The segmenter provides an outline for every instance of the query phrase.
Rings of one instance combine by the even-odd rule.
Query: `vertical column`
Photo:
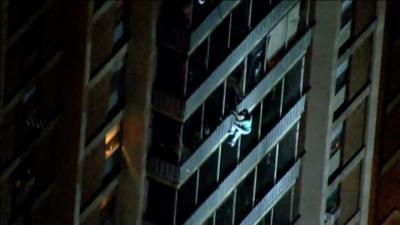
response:
[[[81,167],[80,160],[82,156],[85,145],[86,113],[87,95],[87,90],[90,66],[90,40],[91,42],[92,1],[85,1],[77,3],[60,3],[56,7],[62,7],[63,19],[62,23],[64,27],[62,37],[62,42],[66,44],[65,53],[61,62],[60,76],[63,80],[61,81],[63,90],[60,90],[63,94],[65,101],[64,115],[60,125],[64,132],[64,137],[60,146],[63,150],[59,152],[65,160],[65,164],[61,165],[61,172],[57,186],[54,190],[57,197],[57,201],[61,202],[54,218],[67,224],[79,225],[81,188]]]
[[[371,63],[371,70],[370,74],[371,90],[368,100],[367,116],[366,135],[365,133],[366,152],[364,162],[362,165],[362,177],[361,194],[360,196],[361,200],[360,204],[361,208],[361,213],[360,224],[364,225],[368,224],[369,214],[369,209],[371,186],[371,181],[373,157],[375,146],[376,124],[377,116],[378,100],[380,81],[381,64],[383,44],[385,19],[386,3],[385,1],[378,1],[376,10],[377,20],[377,25],[373,37],[374,38]]]
[[[158,15],[159,1],[132,1],[129,11],[129,24],[132,38],[128,49],[127,58],[126,91],[126,109],[123,124],[123,155],[126,165],[124,165],[121,173],[120,184],[117,195],[119,200],[117,204],[117,224],[141,224],[142,214],[145,198],[145,158],[148,145],[149,132],[150,98],[151,90],[155,71],[156,49],[155,45],[156,41],[156,20]]]
[[[331,76],[335,70],[335,66],[337,54],[336,38],[339,32],[340,24],[340,1],[317,1],[315,17],[316,22],[312,47],[312,59],[310,73],[310,82],[311,88],[308,100],[306,125],[306,134],[307,138],[305,142],[306,153],[303,159],[302,185],[300,209],[302,224],[322,225],[324,222],[326,196],[328,176],[328,169],[330,142],[329,137],[332,123],[333,111],[330,104],[333,99],[334,93],[334,76]]]

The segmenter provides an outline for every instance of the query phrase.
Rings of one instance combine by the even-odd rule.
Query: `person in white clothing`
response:
[[[228,143],[231,147],[235,147],[236,143],[241,135],[246,135],[251,133],[252,123],[252,117],[247,109],[245,109],[238,113],[236,111],[232,111],[232,113],[235,119],[235,121],[232,125],[231,129],[228,132],[229,135],[233,135],[231,139]]]

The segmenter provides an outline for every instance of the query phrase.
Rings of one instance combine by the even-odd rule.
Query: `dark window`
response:
[[[188,68],[187,85],[186,98],[190,97],[193,92],[201,85],[201,83],[205,81],[207,77],[207,66],[208,62],[207,61],[207,57],[208,39],[205,40],[193,53],[190,57],[189,60]]]
[[[262,199],[268,192],[272,187],[274,183],[275,159],[276,161],[276,147],[274,147],[269,154],[266,155],[261,161],[257,167],[257,172],[256,193],[256,202],[258,202],[262,200]]]
[[[257,45],[248,56],[247,66],[246,83],[246,95],[247,93],[248,95],[264,76],[264,68],[265,50],[265,46],[266,42],[263,38],[260,43],[257,44]]]
[[[233,10],[232,15],[231,46],[232,49],[239,45],[244,39],[249,32],[250,30],[249,23],[249,19],[250,7],[251,1],[243,1]]]
[[[273,224],[276,225],[290,225],[291,219],[291,191],[288,191],[279,201],[275,206],[274,209]]]
[[[233,194],[230,194],[230,195],[218,209],[217,208],[216,215],[216,225],[220,224],[223,225],[228,225],[232,224],[233,220],[232,221],[233,217]]]
[[[342,4],[343,6],[347,5],[346,7],[341,10],[343,10],[341,16],[341,28],[343,28],[353,17],[354,12],[352,0],[342,0]]]
[[[226,177],[228,176],[231,171],[235,168],[237,160],[237,151],[238,147],[237,145],[232,148],[229,144],[226,143],[228,139],[226,139],[224,143],[221,146],[221,151],[220,170],[220,181],[221,181]]]
[[[302,74],[302,60],[299,60],[290,70],[286,75],[284,81],[283,102],[283,114],[286,114],[291,108],[299,99],[301,95],[301,89],[300,91],[301,86]]]
[[[244,84],[244,78],[245,68],[244,63],[240,63],[235,69],[229,76],[227,79],[226,102],[226,107],[225,112],[229,113],[230,111],[235,110],[236,110],[236,107],[244,97],[242,92]]]
[[[186,69],[187,59],[182,55],[167,47],[160,46],[158,46],[157,74],[154,83],[156,89],[167,92],[167,93],[172,95],[183,99],[184,95],[184,84],[186,73]]]
[[[339,207],[340,205],[340,188],[337,188],[334,192],[329,195],[326,204],[326,211],[333,214],[333,212],[334,214]]]
[[[210,12],[212,8],[212,0],[193,0],[193,11],[192,24],[192,28],[195,28],[201,24],[201,23],[206,17]]]
[[[196,191],[197,173],[194,173],[181,187],[178,192],[177,214],[177,224],[183,224],[186,219],[188,218],[195,208],[195,195]]]
[[[253,5],[252,6],[252,12],[251,23],[251,27],[253,28],[268,14],[271,7],[268,0],[259,0],[257,1],[252,1]]]
[[[204,137],[208,137],[216,128],[222,121],[223,100],[224,94],[224,89],[223,85],[220,85],[205,102],[204,116],[203,127],[203,135]]]
[[[282,82],[279,82],[267,95],[264,99],[263,102],[262,120],[261,123],[261,136],[262,138],[266,136],[275,125],[278,121],[280,117],[280,111],[282,95]]]
[[[209,71],[211,72],[215,70],[223,61],[227,56],[229,52],[228,51],[229,29],[229,17],[228,17],[224,19],[224,20],[213,32],[210,37],[210,43],[209,64]]]
[[[145,219],[154,223],[159,224],[172,225],[173,221],[175,196],[175,191],[171,188],[161,184],[152,180],[149,180],[148,196],[147,207],[145,215]],[[163,207],[159,207],[161,203]]]
[[[200,175],[199,178],[199,184],[198,197],[199,203],[200,203],[207,199],[207,198],[215,189],[217,181],[217,177],[218,155],[218,151],[215,151],[201,166],[199,170]]]
[[[297,127],[298,126],[294,125],[283,138],[280,142],[279,144],[278,157],[278,178],[283,176],[288,170],[292,165],[295,159],[297,135]]]
[[[237,187],[236,207],[235,214],[235,223],[240,223],[240,221],[244,219],[247,214],[251,211],[252,205],[254,182],[254,171],[248,175]]]
[[[200,144],[202,139],[201,138],[201,131],[202,111],[202,107],[199,107],[189,118],[184,124],[182,135],[183,148],[182,153],[183,151],[183,158],[187,158]]]

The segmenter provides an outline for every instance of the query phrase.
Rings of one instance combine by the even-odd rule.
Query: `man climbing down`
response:
[[[231,147],[235,146],[237,141],[241,135],[246,135],[250,133],[251,132],[252,124],[252,117],[247,109],[245,109],[238,113],[236,111],[232,111],[232,113],[235,118],[235,120],[231,128],[228,132],[229,135],[234,135],[228,143]]]

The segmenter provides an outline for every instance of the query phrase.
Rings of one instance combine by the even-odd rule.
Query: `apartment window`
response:
[[[151,150],[154,154],[153,155],[161,158],[169,162],[176,164],[178,163],[179,145],[180,132],[181,128],[181,124],[178,122],[168,117],[156,112],[153,112],[152,131],[152,143]]]
[[[286,42],[286,37],[287,21],[287,17],[286,17],[280,21],[271,31],[269,35],[269,38],[267,52],[267,60],[271,60],[284,46]]]
[[[172,225],[173,221],[175,196],[175,190],[172,188],[159,183],[150,179],[148,189],[148,195],[147,208],[144,217],[150,221],[154,223],[159,224]],[[163,207],[159,207],[161,202]]]
[[[182,140],[184,151],[184,155],[189,154],[193,151],[200,145],[202,138],[201,130],[202,124],[202,107],[199,107],[189,118],[183,125]]]
[[[226,143],[229,139],[228,140],[227,138],[221,146],[221,150],[220,169],[220,176],[219,174],[220,179],[219,180],[221,181],[228,176],[231,171],[235,168],[237,162],[238,146],[231,147],[230,145]]]
[[[177,224],[183,224],[185,220],[189,217],[194,210],[195,209],[195,205],[197,177],[197,173],[194,173],[181,187],[178,191],[177,212]]]
[[[203,82],[207,79],[208,75],[207,70],[208,59],[207,55],[208,47],[208,39],[205,40],[192,54],[189,59],[188,67],[187,82],[187,87],[186,96],[189,97],[201,84]]]
[[[288,191],[278,202],[275,206],[273,212],[274,213],[273,218],[273,224],[276,225],[289,225],[291,221],[291,207],[292,209],[291,200],[292,198],[291,191]]]
[[[160,90],[177,97],[183,99],[184,97],[184,85],[186,71],[187,61],[185,57],[179,53],[167,47],[160,45],[159,44],[157,53],[158,57],[157,74],[155,81],[154,80],[156,89]]]
[[[301,96],[301,88],[302,76],[303,60],[299,60],[290,70],[285,76],[284,80],[283,101],[283,114],[286,114],[295,104],[300,98]]]
[[[266,0],[262,0],[260,1],[250,1],[252,2],[251,25],[252,28],[256,27],[259,22],[265,17],[266,17],[269,12],[270,9],[272,8],[270,4],[270,1]]]
[[[217,182],[217,178],[218,156],[218,151],[214,151],[214,152],[201,166],[199,170],[199,182],[198,199],[199,203],[203,202],[213,191],[215,189]]]
[[[222,118],[224,94],[224,89],[223,85],[220,85],[212,94],[206,101],[204,105],[204,110],[203,131],[203,137],[207,137],[212,134],[212,133],[216,128],[221,123],[223,118]]]
[[[246,93],[249,94],[252,90],[264,76],[265,72],[264,70],[265,48],[266,40],[262,39],[252,51],[248,56],[247,66],[246,83]]]
[[[240,63],[228,77],[226,81],[227,86],[226,95],[226,107],[225,112],[229,112],[232,110],[236,110],[236,107],[244,97],[243,88],[245,81],[245,67],[244,62]]]
[[[124,61],[120,61],[113,67],[110,82],[109,94],[108,107],[107,111],[109,115],[116,114],[117,112],[120,108],[124,99],[124,81],[123,77],[124,67]]]
[[[288,170],[292,165],[295,160],[296,155],[297,139],[297,126],[295,125],[290,129],[279,143],[278,156],[278,163],[277,167],[278,171],[277,170],[278,177],[282,177]]]
[[[253,197],[254,181],[254,172],[253,170],[237,187],[236,198],[235,223],[239,223],[239,221],[243,220],[245,217],[251,210],[253,202],[252,201]]]
[[[210,72],[215,70],[223,61],[227,56],[229,52],[228,51],[228,42],[230,34],[230,21],[229,16],[222,21],[222,22],[212,33],[210,37],[210,42],[209,63],[209,70]]]
[[[231,193],[227,199],[224,202],[217,210],[215,214],[216,222],[215,224],[221,224],[227,225],[232,224],[233,220],[233,193]]]
[[[282,98],[282,81],[281,81],[273,87],[273,88],[267,95],[264,99],[263,102],[262,118],[261,123],[261,137],[263,137],[268,134],[278,121],[280,117],[281,104]]]
[[[233,11],[231,15],[232,17],[231,38],[231,47],[232,49],[239,45],[241,41],[243,41],[250,30],[249,21],[250,7],[251,1],[243,1],[239,3],[239,4]]]
[[[288,42],[291,41],[297,32],[299,27],[300,21],[300,13],[301,3],[299,3],[289,12],[288,16],[287,33],[287,40]]]
[[[272,187],[274,184],[274,179],[276,160],[276,147],[274,147],[260,162],[257,167],[256,191],[256,202],[259,202],[267,193]]]

